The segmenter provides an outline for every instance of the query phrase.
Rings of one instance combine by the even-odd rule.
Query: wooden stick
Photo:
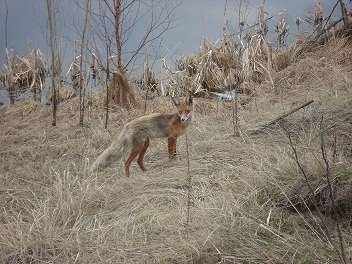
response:
[[[269,126],[273,124],[278,122],[279,121],[296,112],[302,108],[303,108],[314,102],[314,100],[311,100],[307,102],[302,105],[291,110],[289,112],[282,115],[267,123],[263,125],[261,125],[261,128],[264,128]]]

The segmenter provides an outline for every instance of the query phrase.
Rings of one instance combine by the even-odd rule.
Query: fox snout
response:
[[[182,122],[186,122],[188,120],[189,116],[190,115],[183,117],[181,115],[181,120]]]
[[[180,111],[179,110],[179,115],[182,122],[186,122],[192,114],[191,110],[187,109],[186,110]]]

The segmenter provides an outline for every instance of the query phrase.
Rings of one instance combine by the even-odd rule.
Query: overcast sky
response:
[[[177,10],[178,22],[178,26],[167,32],[162,39],[163,46],[166,51],[166,57],[174,54],[173,59],[177,59],[178,55],[185,54],[195,53],[201,42],[204,35],[211,41],[215,42],[221,38],[221,32],[224,19],[223,15],[224,7],[224,0],[185,0]],[[12,47],[18,55],[25,55],[27,52],[27,44],[29,40],[47,56],[48,50],[44,36],[46,31],[46,20],[47,16],[45,0],[7,0],[8,11],[7,28],[7,41],[8,47]],[[282,12],[287,15],[290,31],[289,40],[295,39],[297,31],[294,19],[298,16],[305,20],[307,12],[314,12],[315,5],[315,1],[311,0],[266,0],[265,5],[266,17],[275,16],[269,22],[269,29],[274,33],[274,27]],[[74,1],[66,0],[62,0],[62,9],[59,17],[66,22],[63,26],[65,34],[68,38],[72,38],[72,34],[65,32],[70,30],[70,23],[72,23],[70,16],[74,16]],[[5,27],[6,9],[5,0],[0,0],[0,62],[4,63],[6,58],[5,51]],[[254,23],[258,15],[258,8],[261,6],[262,0],[249,0],[247,24]],[[238,21],[236,13],[240,0],[228,0],[227,11],[227,20]],[[328,16],[337,0],[321,0],[325,16]],[[72,45],[67,47],[66,54],[72,54]],[[340,16],[339,12],[335,15]]]

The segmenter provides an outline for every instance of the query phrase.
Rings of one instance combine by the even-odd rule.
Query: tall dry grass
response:
[[[187,132],[190,161],[190,172],[192,177],[190,215],[187,233],[187,167],[185,138],[181,137],[178,143],[179,161],[167,163],[166,140],[153,140],[146,155],[147,172],[143,172],[133,163],[130,179],[124,176],[122,162],[117,161],[96,176],[88,175],[87,168],[110,143],[127,121],[142,114],[143,110],[110,110],[110,128],[103,130],[105,119],[104,96],[92,98],[87,112],[86,127],[79,127],[79,106],[77,98],[59,105],[57,127],[51,127],[50,107],[29,101],[0,110],[0,235],[0,262],[7,263],[338,263],[339,255],[333,246],[339,243],[336,233],[336,215],[324,211],[324,220],[330,232],[330,238],[323,231],[323,226],[313,207],[298,208],[297,203],[308,204],[309,200],[296,200],[299,188],[305,184],[289,143],[289,135],[293,138],[300,160],[318,191],[324,170],[320,153],[321,116],[324,116],[326,146],[333,178],[345,183],[347,193],[352,170],[350,153],[352,98],[350,71],[350,60],[343,60],[349,53],[349,42],[336,41],[303,54],[296,62],[280,72],[273,72],[275,91],[265,82],[255,87],[256,95],[240,108],[241,137],[233,137],[231,102],[218,102],[195,98],[196,114],[194,123]],[[264,130],[254,130],[260,125],[307,100],[314,99],[315,103],[284,119],[280,125],[276,124]],[[351,257],[351,212],[340,217],[344,247],[349,258]],[[157,98],[147,104],[148,113],[174,111],[169,98]],[[334,159],[334,149],[337,154],[338,159]]]

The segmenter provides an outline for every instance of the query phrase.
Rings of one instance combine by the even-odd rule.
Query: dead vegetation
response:
[[[56,91],[56,99],[58,103],[62,102],[69,99],[76,97],[76,91],[72,90],[68,90],[63,88],[58,88]],[[52,95],[53,97],[52,91],[49,91],[46,96],[47,103],[50,104],[51,101],[52,103]]]
[[[111,79],[109,83],[108,91],[108,95],[109,101],[114,102],[112,103],[117,103],[120,99],[121,94],[120,93],[119,85],[122,85],[125,95],[123,96],[124,100],[124,104],[127,108],[134,107],[138,107],[139,104],[135,97],[135,93],[133,89],[131,87],[127,79],[124,75],[117,71],[115,72],[114,72]]]
[[[195,121],[187,133],[190,158],[191,189],[190,220],[187,225],[187,167],[185,137],[181,137],[178,145],[179,161],[168,164],[165,140],[153,140],[145,158],[148,171],[144,173],[132,166],[129,180],[124,176],[121,162],[116,162],[96,176],[88,175],[87,171],[90,164],[111,142],[126,122],[143,114],[141,110],[110,109],[110,126],[105,131],[105,95],[98,95],[89,99],[85,127],[79,127],[79,99],[75,98],[59,105],[56,128],[51,126],[51,108],[36,102],[26,101],[0,110],[0,201],[2,205],[0,216],[0,261],[6,263],[257,263],[337,263],[351,260],[352,252],[351,228],[352,118],[351,40],[347,38],[332,38],[327,42],[291,53],[284,58],[294,58],[283,67],[272,72],[272,78],[252,83],[250,87],[254,92],[246,103],[240,106],[239,117],[242,132],[240,137],[233,137],[231,103],[199,98],[195,98],[196,110]],[[147,113],[173,111],[171,100],[163,96],[146,102]],[[260,126],[309,101],[313,103],[264,128]]]
[[[16,93],[22,93],[28,90],[33,91],[34,99],[37,93],[41,93],[43,86],[43,81],[46,74],[46,62],[45,57],[42,52],[38,49],[34,49],[29,44],[29,51],[27,55],[23,57],[16,54],[14,50],[6,50],[7,56],[6,55],[7,60],[5,64],[3,64],[1,73],[1,77],[3,84],[8,90],[11,102],[13,104]]]

